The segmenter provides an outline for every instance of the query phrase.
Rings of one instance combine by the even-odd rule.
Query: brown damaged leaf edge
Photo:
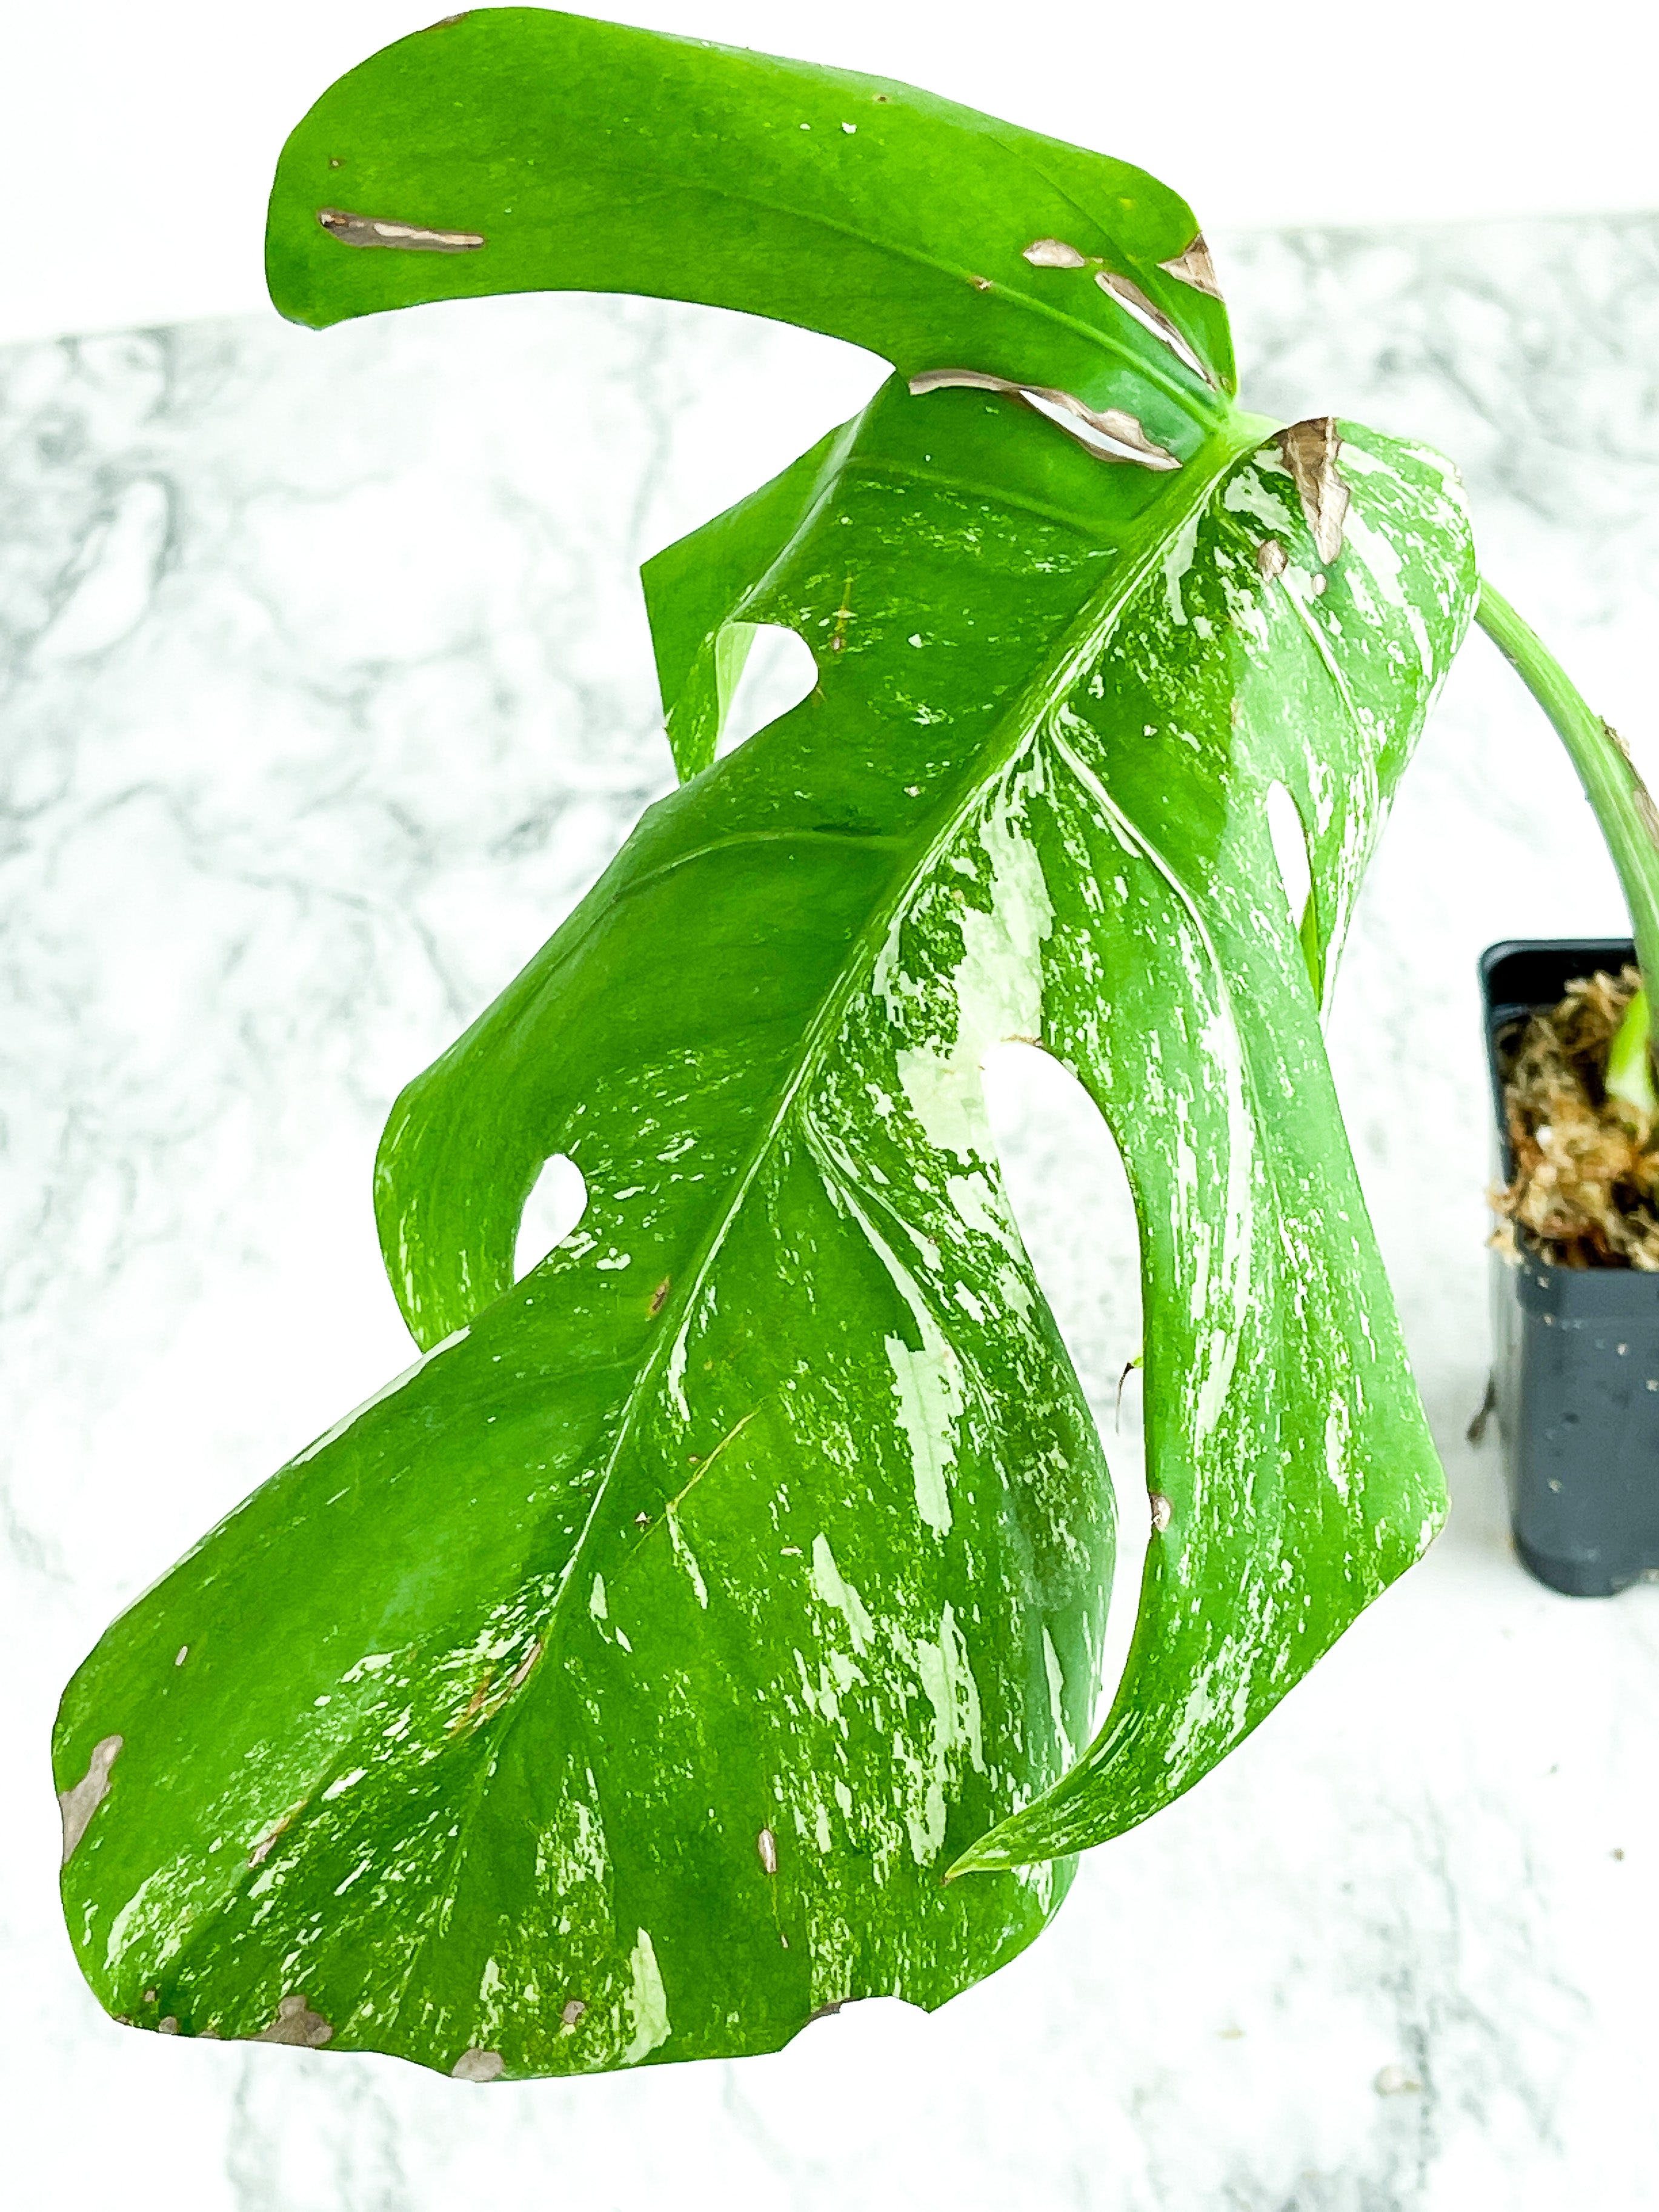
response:
[[[310,2008],[302,1991],[283,1996],[278,2006],[276,2017],[273,2023],[248,2039],[261,2043],[283,2045],[307,2049],[319,2049],[331,2039],[334,2032],[332,2025],[320,2014]]]
[[[1164,272],[1209,297],[1220,301],[1223,298],[1207,245],[1200,233],[1179,256],[1158,264]]]
[[[1092,455],[1108,462],[1132,462],[1156,471],[1173,471],[1183,465],[1176,455],[1149,439],[1137,417],[1121,410],[1094,410],[1072,393],[1053,387],[1026,384],[977,371],[942,368],[908,379],[908,388],[915,397],[946,388],[966,388],[988,391],[1013,398],[1047,416],[1049,408],[1073,418],[1122,450],[1105,453],[1088,438],[1073,433]],[[1062,420],[1056,426],[1065,430],[1069,426]]]
[[[317,222],[330,235],[343,244],[359,248],[386,248],[394,250],[443,253],[471,252],[483,248],[488,241],[483,234],[456,231],[442,231],[370,217],[333,208],[318,210]]]
[[[1328,565],[1336,560],[1342,548],[1344,526],[1350,503],[1350,492],[1336,470],[1341,446],[1334,416],[1305,419],[1279,433],[1276,443],[1293,477],[1304,515],[1313,535],[1321,560]]]
[[[505,2069],[502,2055],[496,2051],[473,2047],[465,2051],[451,2070],[451,2079],[474,2083],[489,2083],[500,2078]]]
[[[62,1864],[67,1866],[95,1813],[109,1790],[111,1770],[123,1747],[124,1739],[119,1734],[106,1736],[94,1747],[85,1775],[69,1789],[58,1793],[63,1829]]]

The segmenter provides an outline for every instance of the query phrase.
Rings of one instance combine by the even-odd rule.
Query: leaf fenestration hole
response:
[[[1294,799],[1282,782],[1273,781],[1267,790],[1266,806],[1270,837],[1288,905],[1292,933],[1303,937],[1312,890],[1312,880],[1304,824]]]
[[[716,758],[723,757],[805,699],[818,682],[817,665],[805,641],[796,630],[774,625],[756,625],[752,643],[732,695],[716,750]]]
[[[1104,1714],[1123,1670],[1136,1616],[1152,1517],[1146,1486],[1139,1365],[1143,1343],[1140,1236],[1127,1172],[1112,1130],[1082,1085],[1058,1060],[1042,1048],[1012,1042],[993,1048],[983,1061],[984,1094],[1009,1200],[1025,1249],[1095,1420],[1112,1480],[1117,1514],[1117,1546],[1096,1715]]]
[[[586,1209],[589,1194],[579,1167],[566,1155],[558,1154],[547,1158],[526,1200],[520,1218],[515,1248],[514,1280],[520,1280],[577,1228]]]

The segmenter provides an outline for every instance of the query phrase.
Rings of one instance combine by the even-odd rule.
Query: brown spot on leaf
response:
[[[669,1295],[672,1279],[665,1277],[656,1287],[651,1296],[648,1310],[650,1315],[653,1316],[660,1311]]]
[[[92,1750],[85,1775],[68,1790],[58,1793],[63,1835],[62,1863],[66,1866],[110,1788],[111,1770],[123,1747],[124,1738],[113,1734],[100,1741]]]
[[[303,1808],[304,1800],[290,1808],[258,1838],[250,1850],[247,1863],[251,1867],[256,1867],[263,1863],[279,1839]]]
[[[499,2079],[504,2070],[504,2060],[499,2052],[471,2046],[462,2054],[451,2070],[451,2078],[469,2082],[487,2083]]]
[[[1099,288],[1122,306],[1133,319],[1173,352],[1182,363],[1215,390],[1219,388],[1218,380],[1177,326],[1132,279],[1104,268],[1097,271],[1095,281]]]
[[[779,1865],[775,1836],[769,1826],[763,1826],[758,1832],[756,1838],[756,1849],[763,1869],[769,1876],[775,1875]]]
[[[509,1680],[508,1692],[516,1692],[528,1678],[542,1654],[543,1645],[539,1640],[532,1643]]]
[[[294,1992],[282,1997],[274,2022],[248,2039],[315,2050],[328,2042],[333,2034],[333,2027],[323,2015],[309,2008],[304,1993]]]
[[[1206,241],[1200,233],[1180,255],[1158,264],[1164,272],[1205,295],[1220,301],[1223,296],[1217,281],[1214,266]]]
[[[176,2036],[180,2033],[180,2023],[176,2016],[167,2015],[157,2022],[156,2033],[163,2035]]]
[[[583,2016],[587,2008],[583,2001],[573,1998],[566,2002],[561,2010],[560,2018],[562,2025],[568,2029],[577,2025]]]
[[[1659,811],[1641,775],[1628,743],[1616,729],[1603,718],[1600,722],[1602,731],[1620,755],[1632,775],[1633,802],[1638,817],[1656,844],[1659,844]]]
[[[808,2016],[806,2024],[810,2025],[819,2021],[836,2016],[848,2001],[844,1999],[829,2002],[817,2006]]]
[[[917,397],[939,389],[957,387],[988,391],[1017,399],[1067,430],[1072,422],[1085,427],[1116,450],[1106,450],[1080,431],[1070,433],[1097,458],[1114,462],[1131,462],[1160,472],[1178,470],[1182,465],[1178,457],[1149,438],[1137,418],[1122,410],[1094,410],[1073,394],[1055,388],[1023,384],[979,371],[945,368],[927,372],[909,380],[909,391]]]
[[[1255,556],[1255,564],[1263,580],[1270,581],[1283,574],[1288,564],[1288,555],[1282,543],[1274,538],[1268,537],[1257,546]]]
[[[1349,490],[1336,470],[1341,446],[1334,416],[1306,419],[1279,432],[1276,443],[1294,480],[1303,513],[1312,533],[1321,560],[1328,563],[1336,560],[1343,543],[1343,527],[1350,502]]]
[[[838,653],[845,650],[847,643],[846,631],[848,623],[854,618],[854,611],[849,605],[854,580],[850,574],[846,580],[841,605],[835,611],[835,630],[830,641],[830,651]]]
[[[350,246],[456,254],[478,250],[487,243],[483,235],[459,231],[439,230],[362,216],[334,208],[319,209],[317,221],[331,236]]]
[[[1032,266],[1040,268],[1076,270],[1088,266],[1087,258],[1068,242],[1053,238],[1038,238],[1022,249],[1022,257]]]
[[[448,1724],[447,1733],[451,1735],[458,1734],[483,1711],[493,1679],[493,1668],[487,1671],[475,1688],[468,1703],[463,1710],[453,1717]]]
[[[992,281],[981,276],[970,274],[969,279],[971,285],[976,289],[982,292],[988,292],[994,289]]]
[[[1169,1528],[1172,1516],[1172,1504],[1168,1496],[1161,1492],[1150,1492],[1151,1523],[1154,1534],[1161,1534]]]

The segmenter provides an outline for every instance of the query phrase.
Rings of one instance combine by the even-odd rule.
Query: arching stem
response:
[[[1616,731],[1589,708],[1548,649],[1504,598],[1483,577],[1475,617],[1525,683],[1566,747],[1613,860],[1630,913],[1639,971],[1647,985],[1659,984],[1659,811]],[[1653,1080],[1653,1049],[1647,989],[1633,998],[1610,1054],[1607,1089],[1649,1116],[1659,1116]]]

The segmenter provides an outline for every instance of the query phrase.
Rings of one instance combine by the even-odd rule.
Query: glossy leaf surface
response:
[[[1352,427],[1312,426],[1352,504],[1334,550],[1302,437],[1224,410],[1198,369],[1169,394],[1141,358],[1035,318],[1029,357],[988,337],[973,367],[1135,414],[1180,454],[1178,470],[1105,462],[1010,394],[908,387],[919,366],[966,355],[986,293],[883,286],[889,210],[769,118],[840,117],[859,81],[513,9],[404,42],[336,88],[290,142],[272,213],[279,296],[316,322],[487,284],[483,252],[360,249],[315,222],[322,161],[371,180],[356,210],[487,234],[481,142],[525,149],[537,83],[612,185],[532,224],[503,283],[594,283],[586,235],[617,209],[616,279],[878,339],[904,373],[774,484],[651,564],[646,580],[681,789],[649,811],[599,884],[472,1030],[397,1103],[381,1148],[377,1194],[386,1262],[423,1364],[282,1472],[112,1627],[65,1696],[57,1757],[76,1843],[64,1875],[72,1934],[103,2001],[143,2025],[387,2051],[480,2080],[774,2048],[826,2004],[878,1993],[936,2005],[1030,1941],[1064,1893],[1071,1852],[1148,1817],[1225,1754],[1433,1533],[1442,1492],[1332,1097],[1304,954],[1273,855],[1267,794],[1283,784],[1307,825],[1316,933],[1327,981],[1385,804],[1467,621],[1474,584],[1465,520],[1443,463]],[[980,1057],[1010,1036],[1055,1053],[1096,1097],[1125,1153],[1142,1225],[1152,1537],[1135,1644],[1111,1715],[1094,1731],[1112,1513],[1097,1438],[1010,1218],[981,1105]],[[891,88],[912,196],[1011,245],[1097,206],[1147,260],[1192,236],[1184,209],[1129,171]],[[732,637],[757,623],[796,628],[817,661],[815,692],[728,757],[713,759]],[[812,299],[732,178],[768,177],[767,224],[840,217],[866,257]],[[545,1160],[581,1169],[587,1212],[539,1267],[513,1281],[519,1217]],[[673,266],[640,244],[647,191],[664,225],[691,209]],[[1076,287],[1115,316],[1117,301],[1064,260],[1027,275]],[[1218,304],[1194,330],[1222,362]]]
[[[1141,170],[967,110],[906,85],[529,8],[472,11],[397,44],[339,81],[314,106],[283,148],[272,197],[266,263],[273,299],[282,312],[313,326],[424,301],[549,288],[653,295],[761,313],[866,346],[907,375],[952,365],[1067,389],[1088,403],[1130,410],[1156,437],[1184,453],[1226,412],[1224,398],[1096,280],[1101,273],[1133,283],[1224,388],[1232,386],[1231,347],[1221,301],[1170,271],[1198,235],[1186,203]],[[345,246],[324,214],[483,242],[459,249]],[[1025,256],[1038,242],[1068,246],[1079,266],[1036,266]]]

